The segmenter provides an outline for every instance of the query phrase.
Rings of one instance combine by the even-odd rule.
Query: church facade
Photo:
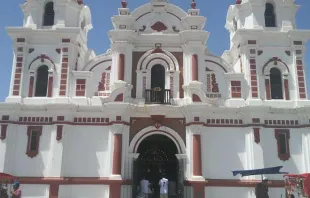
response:
[[[126,1],[122,1],[117,15],[112,17],[113,29],[108,32],[112,47],[105,53],[97,56],[87,45],[88,32],[92,29],[90,9],[80,0],[53,0],[43,1],[27,0],[21,7],[24,14],[24,23],[22,27],[8,27],[7,31],[13,42],[14,56],[9,95],[4,103],[0,103],[0,171],[13,175],[20,181],[24,198],[125,198],[136,197],[139,192],[139,181],[145,176],[152,184],[151,190],[157,197],[159,177],[166,177],[171,183],[169,190],[170,197],[198,198],[215,198],[234,197],[255,198],[255,185],[260,182],[260,176],[241,177],[232,175],[232,170],[247,170],[283,166],[283,171],[296,174],[310,172],[310,104],[307,93],[305,70],[305,46],[310,36],[310,31],[296,29],[295,16],[299,6],[292,1],[275,0],[271,1],[238,0],[229,7],[225,27],[230,33],[230,48],[220,56],[211,55],[206,45],[210,33],[204,30],[206,22],[194,0],[187,11],[164,0],[152,0],[130,12]],[[284,184],[282,175],[269,175],[269,197],[285,196]]]

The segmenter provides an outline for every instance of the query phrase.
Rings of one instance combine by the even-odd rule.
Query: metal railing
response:
[[[145,99],[145,103],[148,104],[170,104],[171,95],[171,91],[168,89],[146,89],[144,95]]]

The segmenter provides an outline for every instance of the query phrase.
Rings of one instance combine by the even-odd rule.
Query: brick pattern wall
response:
[[[303,64],[302,57],[297,57],[296,59],[297,75],[298,81],[299,95],[300,99],[306,99],[306,95],[305,80],[304,69]]]
[[[61,51],[63,51],[62,58],[62,64],[61,73],[59,95],[62,96],[66,96],[67,86],[68,72],[69,56],[68,51],[69,51],[67,47],[66,47]],[[63,41],[64,43],[64,38]]]
[[[241,98],[242,96],[242,94],[241,81],[231,81],[231,97],[234,98]]]
[[[100,82],[99,82],[98,86],[98,90],[96,94],[96,96],[109,96],[110,94],[110,71],[106,71],[102,73]]]
[[[86,79],[77,79],[76,82],[76,96],[85,96],[86,90]]]
[[[13,96],[19,96],[20,94],[20,90],[22,74],[23,62],[23,55],[21,54],[17,54],[16,57],[16,61],[15,72],[14,79],[13,92]]]
[[[257,74],[256,61],[255,57],[251,57],[250,60],[250,74],[251,86],[252,98],[258,98],[258,87]]]

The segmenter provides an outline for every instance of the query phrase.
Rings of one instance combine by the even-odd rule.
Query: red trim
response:
[[[113,159],[113,166],[112,173],[115,175],[121,175],[122,156],[122,134],[115,134],[114,137],[114,142]]]
[[[261,180],[246,180],[228,179],[207,179],[204,181],[185,181],[185,185],[188,186],[192,186],[196,184],[203,184],[204,186],[223,187],[254,187],[259,183],[261,183]],[[280,188],[285,186],[285,184],[283,180],[269,180],[268,183],[268,187],[275,188]]]
[[[53,76],[50,76],[48,80],[48,97],[52,97],[53,91]]]
[[[123,94],[122,92],[121,94],[117,95],[117,96],[114,101],[117,102],[123,102],[124,99]]]
[[[33,93],[34,81],[34,76],[30,76],[29,85],[28,97],[33,97]]]
[[[197,182],[193,182],[192,184],[194,197],[197,198],[205,198],[205,184],[203,183]]]
[[[21,177],[15,176],[21,184],[47,184],[52,185],[50,184],[65,185],[81,185],[85,184],[100,185],[111,185],[115,184],[126,185],[131,185],[133,180],[112,180],[107,177],[100,177],[102,178],[94,177],[38,177]],[[191,186],[197,184],[201,184],[205,186],[228,187],[255,187],[262,180],[249,180],[227,179],[207,179],[204,181],[190,181],[188,180],[184,182],[186,186]],[[275,188],[280,188],[285,186],[284,181],[282,180],[268,180],[268,187]]]
[[[7,128],[8,125],[6,124],[1,124],[1,129],[0,140],[4,140],[6,138]]]
[[[55,73],[57,71],[56,68],[55,64],[50,57],[44,54],[40,54],[42,55],[38,56],[33,60],[32,61],[29,65],[28,68],[29,70],[31,67],[31,66],[36,60],[41,59],[42,64],[43,63],[45,59],[51,62],[54,68]]]
[[[201,102],[201,100],[199,96],[195,94],[192,94],[192,101],[195,102]]]
[[[241,98],[242,96],[242,92],[241,81],[231,81],[231,97],[234,98]]]
[[[199,55],[196,54],[192,55],[192,81],[198,81],[198,56]]]
[[[118,71],[118,80],[120,80],[124,81],[124,77],[125,73],[124,75],[125,69],[125,55],[123,54],[119,54]]]
[[[270,79],[265,79],[265,87],[266,95],[266,99],[269,100],[271,99],[271,92],[270,83]]]
[[[202,168],[201,151],[201,135],[196,134],[194,135],[193,136],[193,153],[192,151],[193,157],[193,175],[196,176],[202,176]]]
[[[277,141],[278,155],[279,159],[283,161],[287,161],[290,157],[290,149],[289,145],[290,133],[289,129],[275,129],[275,136]],[[287,149],[285,154],[281,154],[280,147],[280,140],[279,135],[281,134],[285,134],[285,139],[286,149]]]
[[[58,198],[59,190],[59,184],[50,184],[49,193],[49,198]]]
[[[109,197],[110,198],[121,198],[121,184],[119,183],[113,183],[115,184],[111,184],[110,187],[109,192],[110,190]]]
[[[33,158],[37,156],[39,152],[40,138],[40,137],[42,134],[42,126],[28,126],[27,131],[28,139],[27,143],[26,154],[29,156],[27,157]],[[32,130],[36,130],[38,131],[37,138],[37,146],[35,151],[31,151],[30,149],[31,141]]]

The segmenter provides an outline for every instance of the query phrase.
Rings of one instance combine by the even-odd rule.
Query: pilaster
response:
[[[51,139],[51,146],[50,153],[51,151],[49,167],[50,169],[49,176],[52,177],[62,177],[62,172],[63,156],[64,144],[63,146],[64,139],[68,139],[66,138],[66,134],[63,134],[63,131],[69,131],[70,126],[66,125],[55,125],[51,126],[51,134],[52,132]]]

